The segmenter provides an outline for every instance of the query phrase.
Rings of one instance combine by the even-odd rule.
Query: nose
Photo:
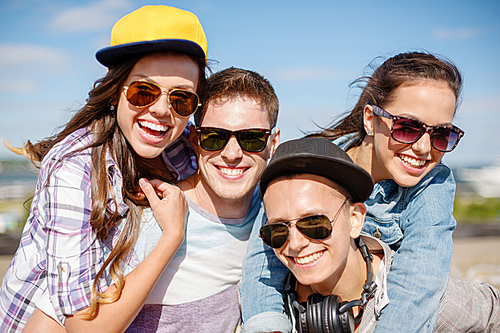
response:
[[[302,250],[308,246],[310,242],[309,238],[308,238],[298,231],[298,230],[295,225],[291,225],[289,228],[289,240],[288,244],[289,250],[291,255],[300,253],[301,251]]]
[[[171,106],[169,100],[168,92],[162,91],[161,95],[157,101],[153,104],[149,106],[149,112],[156,116],[160,118],[163,117],[168,117],[172,115],[173,110],[171,110]]]
[[[232,135],[229,140],[228,142],[221,152],[221,156],[226,159],[232,161],[240,159],[243,157],[243,152],[235,136],[233,135]]]
[[[418,139],[420,140],[418,140],[412,144],[412,149],[418,153],[420,155],[426,155],[430,153],[432,147],[431,144],[431,137],[429,131],[425,132],[423,136]]]

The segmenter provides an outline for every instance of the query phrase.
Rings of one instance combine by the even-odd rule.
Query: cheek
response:
[[[127,134],[132,123],[132,117],[130,112],[128,112],[122,108],[118,107],[116,113],[117,111],[116,117],[118,125],[124,134]]]
[[[288,268],[290,268],[289,265],[287,258],[287,257],[283,252],[285,248],[286,247],[281,247],[283,248],[276,250],[275,248],[274,251],[275,254],[281,262]],[[285,246],[287,246],[286,244]]]
[[[445,154],[445,153],[437,151],[438,150],[432,149],[433,152],[432,157],[433,161],[431,162],[435,162],[437,164],[441,161]]]
[[[174,115],[174,122],[173,126],[174,126],[173,130],[174,132],[179,134],[183,132],[189,120],[189,117],[184,118],[176,115]]]

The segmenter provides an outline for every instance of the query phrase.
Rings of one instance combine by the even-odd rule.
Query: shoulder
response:
[[[85,149],[88,145],[92,143],[91,131],[86,128],[82,128],[75,131],[66,137],[61,141],[52,147],[43,159],[40,168],[40,177],[43,178],[48,177],[55,172],[62,169],[71,170],[79,170],[79,173],[83,172],[90,175],[91,169],[91,164],[90,149],[92,148]]]
[[[55,161],[59,161],[63,159],[74,158],[85,156],[89,156],[90,153],[88,148],[82,151],[78,151],[85,147],[92,143],[92,136],[90,130],[87,128],[82,128],[73,132],[67,136],[61,141],[52,147],[42,161],[42,165],[45,163],[49,163]]]
[[[456,184],[451,169],[445,164],[440,162],[436,167],[423,177],[423,179],[416,185],[407,189],[407,200],[412,200],[418,196],[434,197],[442,201],[444,196],[454,196]]]

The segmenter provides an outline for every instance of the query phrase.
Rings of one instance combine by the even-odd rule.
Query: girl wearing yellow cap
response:
[[[29,217],[26,223],[19,248],[2,282],[0,298],[0,332],[64,331],[61,324],[69,331],[123,331],[134,318],[161,273],[182,242],[187,208],[184,196],[177,187],[166,184],[153,186],[145,179],[158,179],[169,182],[186,178],[196,170],[196,160],[188,140],[189,117],[200,108],[206,82],[207,42],[201,25],[196,16],[191,13],[168,6],[145,6],[122,18],[112,29],[111,46],[96,52],[97,60],[109,69],[106,75],[97,81],[89,94],[86,104],[56,135],[34,144],[28,141],[22,148],[11,149],[30,158],[41,170]],[[124,279],[119,264],[129,253],[139,232],[142,207],[150,205],[163,231],[161,240],[147,258]],[[106,240],[113,243],[111,254],[105,255],[100,242]],[[106,276],[115,283],[107,289]],[[116,227],[125,219],[123,230]]]

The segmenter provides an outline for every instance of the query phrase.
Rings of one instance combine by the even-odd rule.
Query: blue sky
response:
[[[359,92],[348,84],[364,74],[368,63],[380,56],[386,58],[401,52],[425,50],[448,57],[461,69],[465,79],[463,99],[454,123],[467,133],[455,151],[445,156],[445,161],[453,167],[489,164],[500,157],[500,1],[423,0],[419,1],[259,1],[188,1],[150,2],[135,0],[101,0],[97,1],[51,0],[2,0],[0,6],[0,138],[18,146],[27,140],[37,141],[49,135],[70,118],[73,112],[82,106],[94,81],[104,75],[106,69],[95,60],[95,51],[108,45],[112,26],[122,16],[146,4],[167,4],[191,11],[197,15],[202,23],[209,42],[209,58],[218,61],[214,71],[233,66],[258,71],[270,80],[277,92],[281,105],[278,123],[284,140],[300,137],[302,132],[316,130],[316,124],[325,125],[353,105]],[[16,157],[0,145],[0,159]]]

